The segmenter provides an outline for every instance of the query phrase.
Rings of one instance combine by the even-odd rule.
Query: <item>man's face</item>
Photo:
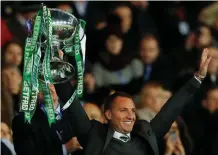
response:
[[[10,140],[8,141],[12,141],[12,131],[11,130],[6,123],[2,122],[1,123],[1,133],[0,138],[3,139],[4,138]]]
[[[106,118],[108,119],[112,128],[117,131],[123,133],[129,133],[132,131],[133,127],[134,124],[136,119],[135,110],[135,105],[132,99],[125,97],[117,97],[114,101],[112,105],[111,109],[107,110],[105,113]]]
[[[109,52],[114,55],[119,55],[122,49],[123,43],[122,39],[118,38],[117,36],[112,34],[113,35],[109,35],[106,41],[106,47]]]
[[[5,59],[5,63],[8,64],[13,64],[19,66],[21,64],[23,56],[23,53],[22,48],[17,44],[13,43],[9,45],[6,50]]]
[[[130,8],[126,6],[121,6],[117,8],[116,8],[114,12],[115,12],[116,16],[117,14],[121,19],[121,28],[123,33],[124,33],[128,32],[131,27],[132,23],[132,12]]]
[[[209,50],[209,54],[208,54],[211,58],[212,56],[212,58],[208,66],[208,73],[212,74],[216,74],[218,71],[218,49],[216,48],[210,48]]]
[[[161,87],[155,88],[150,87],[144,94],[143,97],[143,104],[147,107],[154,111],[155,112],[159,112],[162,107],[164,104],[161,99],[162,99],[162,91]]]
[[[154,39],[145,39],[141,41],[140,50],[140,56],[142,60],[145,64],[151,64],[156,61],[156,60],[159,55],[159,49],[157,41]]]
[[[212,40],[211,32],[209,28],[204,26],[203,25],[200,29],[200,34],[198,38],[197,43],[199,48],[206,46],[210,44]]]
[[[204,108],[206,108],[208,110],[212,113],[216,111],[217,109],[218,111],[218,89],[213,89],[215,90],[210,90],[208,93],[206,100],[203,100],[203,104]]]

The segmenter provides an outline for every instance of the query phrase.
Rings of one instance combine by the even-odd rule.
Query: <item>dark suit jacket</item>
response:
[[[192,97],[196,91],[200,84],[195,78],[191,78],[172,98],[170,98],[153,120],[149,123],[143,120],[138,120],[135,124],[132,132],[131,133],[142,138],[149,145],[151,149],[149,152],[149,154],[159,155],[159,151],[157,141],[160,137],[162,139],[169,129],[171,125],[176,119],[183,109],[183,108],[189,101]],[[108,145],[113,135],[114,131],[109,128],[108,125],[102,124],[94,120],[90,121],[89,120],[84,110],[81,106],[77,98],[70,107],[70,109],[74,116],[71,121],[75,123],[74,129],[77,135],[78,140],[83,147],[85,155],[99,155],[103,153],[105,149]]]
[[[40,106],[37,106],[35,114],[32,119],[32,120],[31,124],[24,123],[24,113],[22,113],[15,117],[12,124],[13,136],[14,145],[17,155],[63,155],[62,144],[64,144],[74,136],[74,132],[72,130],[71,125],[68,121],[68,117],[70,117],[68,111],[63,112],[63,114],[62,119],[54,124],[50,127],[49,126],[46,114],[40,109]]]
[[[11,151],[10,150],[2,141],[1,143],[1,155],[12,155]]]

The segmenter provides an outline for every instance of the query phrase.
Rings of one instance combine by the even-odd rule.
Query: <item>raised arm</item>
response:
[[[157,138],[161,138],[162,137],[167,133],[169,129],[172,124],[181,113],[185,105],[190,102],[195,93],[200,86],[201,81],[203,80],[206,75],[208,65],[211,59],[211,57],[207,59],[208,54],[208,50],[204,48],[204,50],[201,57],[201,61],[199,69],[199,71],[195,74],[193,78],[188,81],[181,89],[170,98],[162,108],[160,111],[151,122],[151,126],[157,137]]]
[[[83,146],[86,141],[86,139],[88,136],[89,132],[91,128],[91,122],[88,117],[84,109],[81,104],[79,99],[75,98],[74,102],[70,105],[69,110],[71,117],[71,121],[70,119],[74,132],[75,130],[75,134],[78,139],[79,143]]]
[[[63,115],[66,117],[63,116],[63,119],[61,119],[62,122],[60,123],[65,124],[65,120],[67,120],[69,122],[69,126],[71,127],[75,134],[74,136],[79,137],[86,137],[90,128],[91,128],[91,124],[87,115],[78,98],[75,98],[73,102],[67,109],[63,111]],[[66,103],[67,101],[71,96],[74,92],[74,90],[70,82],[66,82],[58,86],[58,85],[55,86],[56,88],[57,93],[60,98],[60,100]],[[66,134],[69,135],[68,132],[70,130],[66,130]],[[68,140],[73,137],[68,136]],[[63,125],[58,125],[61,127],[63,127]],[[82,146],[81,142],[80,143]],[[64,131],[63,132],[64,134]]]

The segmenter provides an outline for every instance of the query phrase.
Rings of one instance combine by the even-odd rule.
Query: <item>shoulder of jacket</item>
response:
[[[134,126],[137,127],[149,129],[151,129],[151,125],[148,121],[144,120],[138,120],[136,121]]]

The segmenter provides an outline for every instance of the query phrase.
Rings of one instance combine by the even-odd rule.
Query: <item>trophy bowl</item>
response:
[[[53,30],[53,34],[59,36],[59,41],[62,43],[66,41],[66,40],[70,40],[73,39],[75,32],[79,22],[78,21],[76,17],[71,14],[68,13],[60,10],[58,9],[50,9],[51,13],[52,24]]]
[[[71,14],[68,13],[58,9],[53,8],[49,8],[51,15],[52,34],[51,53],[51,58],[50,65],[51,75],[53,80],[53,84],[63,83],[73,78],[75,75],[76,70],[75,69],[72,62],[72,59],[69,58],[69,55],[64,52],[64,47],[69,45],[70,42],[70,46],[73,46],[73,40],[77,27],[78,29],[79,22],[76,17]],[[39,39],[37,43],[41,48],[42,54],[42,59],[43,61],[46,50],[45,50],[47,45],[48,46],[47,42],[48,38],[48,29],[44,26],[42,21],[42,25],[40,31],[40,35]],[[30,20],[27,22],[27,26],[28,34],[32,35],[33,33],[33,29],[35,21],[35,16],[34,18]],[[39,67],[39,80],[40,80],[44,82],[43,65],[44,67],[43,62]],[[61,50],[63,53],[61,57],[59,52]]]

